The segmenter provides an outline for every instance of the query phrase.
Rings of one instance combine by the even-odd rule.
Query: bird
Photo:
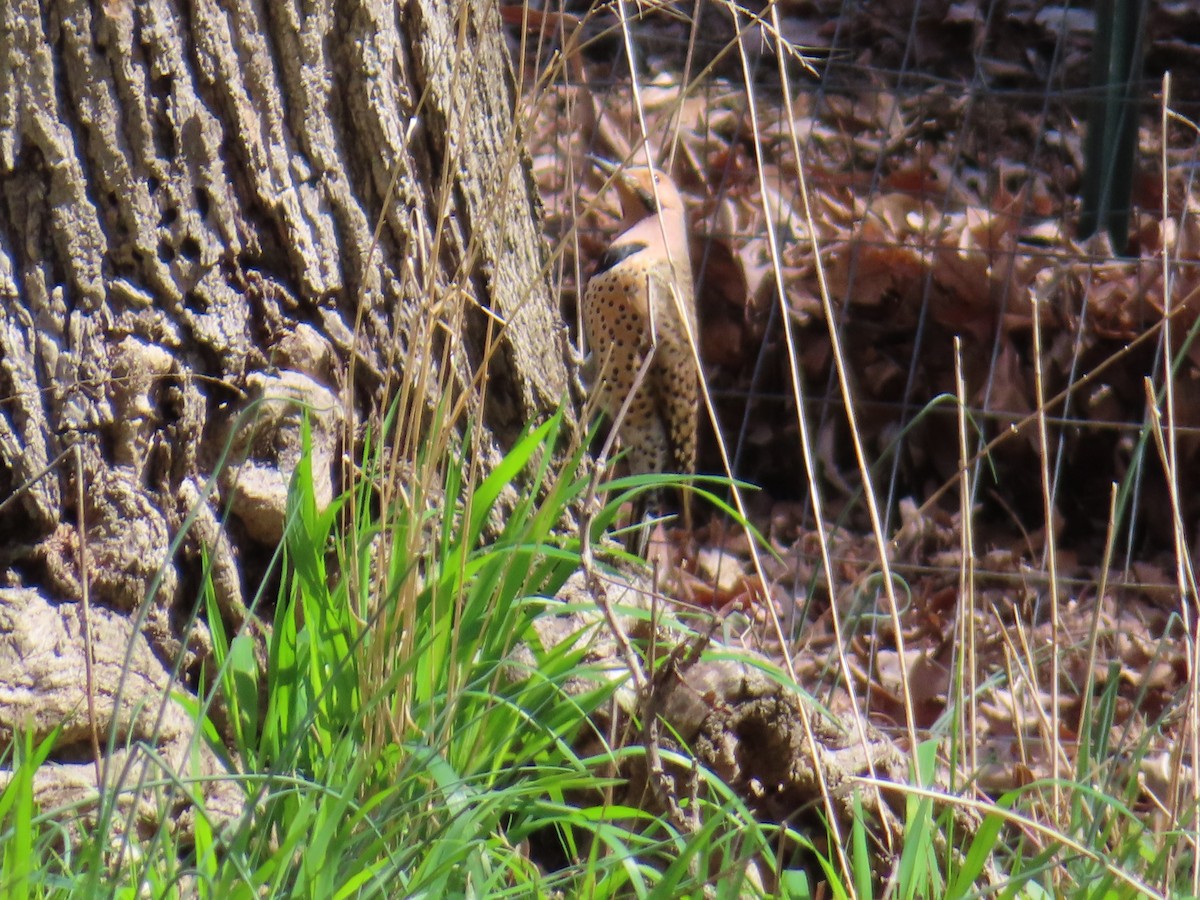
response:
[[[685,207],[681,194],[668,176],[651,166],[620,167],[599,158],[594,163],[610,175],[621,199],[622,230],[600,257],[584,291],[582,307],[585,334],[594,367],[593,390],[600,408],[613,420],[632,475],[669,472],[691,474],[695,472],[699,400],[699,373],[693,348],[698,333]],[[690,509],[685,492],[681,505],[685,527],[690,528]],[[635,525],[648,510],[635,508]]]

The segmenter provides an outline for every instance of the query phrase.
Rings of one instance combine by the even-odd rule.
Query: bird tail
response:
[[[649,548],[649,543],[653,528],[653,520],[660,516],[661,504],[660,489],[639,494],[632,502],[632,510],[624,542],[625,550],[631,554],[645,559]]]
[[[676,524],[682,526],[689,535],[693,528],[690,491],[682,488],[661,488],[645,492],[632,501],[632,510],[627,527],[628,531],[624,539],[624,545],[627,552],[645,558],[649,543],[657,521],[669,512],[678,511],[679,515]],[[679,502],[668,505],[665,503],[668,493]]]

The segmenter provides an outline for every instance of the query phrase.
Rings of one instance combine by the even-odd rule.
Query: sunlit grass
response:
[[[1053,702],[1043,705],[1039,740],[1058,773],[1000,793],[984,790],[973,727],[975,704],[988,687],[1034,690],[1047,652],[1006,634],[1007,670],[978,673],[967,651],[976,638],[971,503],[975,478],[990,477],[986,446],[978,454],[966,387],[929,405],[957,402],[963,551],[956,679],[947,712],[933,728],[920,729],[905,687],[897,733],[910,762],[908,782],[823,785],[824,791],[852,794],[850,827],[815,836],[757,819],[747,800],[702,767],[695,772],[696,794],[683,800],[695,828],[621,800],[622,774],[645,757],[646,747],[602,730],[628,674],[588,660],[586,641],[542,645],[538,619],[570,611],[554,597],[590,554],[601,566],[621,554],[600,544],[634,495],[681,479],[602,479],[592,471],[565,409],[530,424],[495,465],[484,456],[480,411],[449,381],[458,347],[432,336],[464,333],[461,308],[441,302],[451,291],[430,274],[413,342],[428,349],[392,388],[389,415],[371,423],[339,497],[328,507],[318,503],[307,456],[294,473],[277,595],[260,601],[259,615],[271,621],[263,667],[251,629],[227,632],[210,582],[199,587],[214,650],[197,699],[178,693],[196,721],[196,734],[224,761],[246,804],[241,817],[229,823],[205,811],[198,780],[164,774],[152,784],[119,786],[124,796],[146,788],[187,799],[191,828],[133,836],[116,827],[126,819],[108,806],[97,825],[80,809],[38,809],[32,785],[55,740],[15,735],[0,803],[0,890],[5,896],[590,897],[1126,897],[1195,895],[1198,876],[1195,761],[1185,747],[1160,760],[1154,740],[1171,727],[1198,745],[1195,706],[1187,697],[1145,722],[1138,734],[1124,730],[1116,670],[1087,699],[1074,736]],[[854,414],[854,386],[836,328],[838,299],[821,283],[835,370],[879,554],[880,577],[866,586],[883,612],[832,609],[844,643],[873,638],[869,624],[885,617],[898,635],[909,585],[889,569],[880,460],[868,458]],[[816,543],[831,596],[841,576],[832,561],[799,358],[793,350],[785,360],[802,447],[796,453],[816,511]],[[1172,413],[1146,424],[1134,445],[1132,467],[1115,494],[1110,543],[1155,446],[1174,488]],[[1037,368],[1039,467],[1048,518],[1053,488],[1045,413],[1055,405]],[[894,801],[896,843],[880,845],[881,824],[861,797],[877,788]],[[790,329],[781,245],[771,240],[781,321]],[[855,676],[840,645],[829,652],[833,676],[854,695]],[[736,519],[742,496],[722,504],[716,480],[703,481],[711,506]],[[1169,382],[1147,385],[1147,408],[1170,411]],[[1170,804],[1148,804],[1143,785],[1154,776],[1169,788]],[[1183,354],[1167,340],[1162,368],[1173,375]],[[679,773],[693,767],[685,749],[663,752]],[[752,60],[740,42],[727,48],[749,74]],[[503,326],[490,322],[485,355],[490,359]],[[487,364],[472,374],[471,388],[487,391]],[[765,103],[747,76],[747,111]],[[788,119],[795,160],[803,123]],[[1008,766],[1036,768],[1020,746]],[[782,40],[771,8],[765,39]],[[423,255],[441,259],[440,231]],[[1173,522],[1180,549],[1189,541],[1178,517]],[[613,20],[629,41],[627,11]],[[778,670],[776,682],[795,690],[794,678]],[[1045,560],[1054,590],[1055,546]],[[1190,577],[1181,551],[1181,587]],[[652,655],[635,642],[643,665]]]

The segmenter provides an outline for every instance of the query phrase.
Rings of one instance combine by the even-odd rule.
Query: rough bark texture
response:
[[[0,706],[0,742],[28,722],[38,738],[67,721],[61,764],[81,790],[92,784],[77,751],[90,704],[80,702],[79,622],[89,621],[96,647],[93,679],[104,682],[127,656],[137,675],[121,702],[93,702],[99,731],[167,742],[175,726],[131,731],[121,704],[174,708],[163,692],[173,679],[187,681],[208,651],[204,627],[190,628],[204,549],[227,626],[241,625],[260,570],[253,564],[282,534],[285,487],[300,450],[302,407],[313,425],[317,487],[327,497],[339,488],[339,461],[406,367],[429,353],[486,429],[478,455],[495,461],[522,423],[554,406],[568,393],[562,326],[546,273],[534,190],[514,126],[512,84],[495,8],[485,3],[365,1],[358,3],[5,1],[0,11],[0,292],[0,503],[0,631],[0,680],[25,687]],[[36,661],[72,653],[66,678],[42,678]],[[488,362],[487,392],[479,392],[477,373]]]

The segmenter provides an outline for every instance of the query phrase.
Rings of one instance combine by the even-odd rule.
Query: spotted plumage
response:
[[[637,388],[623,419],[617,421],[618,434],[633,474],[668,472],[691,473],[695,470],[699,389],[698,372],[688,335],[698,337],[684,205],[678,191],[666,176],[645,166],[616,171],[613,180],[620,194],[623,214],[623,231],[601,257],[585,291],[582,308],[586,337],[598,371],[594,386],[600,406],[615,421],[628,394]],[[643,381],[637,386],[638,374],[649,355],[650,361]]]

